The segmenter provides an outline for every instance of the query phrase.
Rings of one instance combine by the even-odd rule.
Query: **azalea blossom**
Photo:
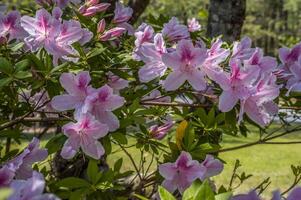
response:
[[[197,20],[195,19],[197,18],[191,18],[193,19],[188,19],[188,28],[189,32],[195,32],[201,30],[201,26]]]
[[[154,38],[154,43],[150,43],[144,44],[135,52],[139,57],[145,64],[138,72],[139,78],[141,82],[148,82],[158,77],[162,77],[165,73],[167,66],[163,63],[162,59],[162,55],[167,52],[165,46],[164,40],[163,39],[162,34],[156,34]]]
[[[228,57],[230,53],[230,50],[222,48],[223,41],[219,38],[214,41],[213,42],[210,49],[209,49],[207,53],[208,53],[208,57],[206,58],[205,65],[209,67],[211,67],[211,65],[217,65],[225,61]]]
[[[162,184],[162,186],[166,188],[169,192],[173,193],[173,192],[178,189],[182,194],[196,179],[200,179],[203,175],[203,172],[204,174],[203,168],[198,161],[192,159],[191,155],[189,153],[182,151],[175,163],[165,163],[160,165],[159,168],[159,172],[165,179]]]
[[[105,124],[108,125],[110,131],[114,131],[119,128],[119,121],[112,111],[116,110],[116,109],[122,107],[125,101],[124,98],[118,95],[114,94],[113,93],[113,89],[107,85],[105,85],[100,88],[96,89],[86,98],[83,109],[83,113],[87,113],[88,112],[95,116],[96,119]]]
[[[33,171],[32,169],[32,165],[36,162],[45,160],[47,158],[48,154],[47,150],[38,146],[40,146],[40,142],[37,138],[33,138],[30,144],[25,148],[23,152],[11,160],[7,162],[4,166],[6,166],[15,173],[15,177],[19,179],[23,179],[30,178]]]
[[[183,39],[187,39],[191,37],[190,36],[187,26],[180,24],[177,18],[176,17],[172,17],[170,21],[167,23],[165,23],[162,32],[163,36],[167,38],[169,42],[175,42]]]
[[[28,180],[15,180],[11,183],[10,188],[14,190],[11,196],[9,196],[8,200],[60,200],[58,197],[53,194],[45,193],[43,194],[45,186],[45,182],[44,178],[42,174],[35,171],[33,171],[32,176],[33,177],[26,179]]]
[[[66,90],[67,94],[65,94],[53,97],[51,104],[53,108],[59,111],[63,111],[68,110],[75,109],[75,116],[79,116],[81,114],[84,103],[87,96],[92,89],[92,88],[89,84],[91,80],[91,78],[88,71],[83,71],[75,75],[72,73],[63,73],[60,77],[60,82],[63,88]]]
[[[53,55],[53,64],[56,66],[59,58],[70,61],[77,62],[78,59],[73,57],[78,55],[78,53],[72,46],[73,43],[78,42],[83,45],[91,39],[93,35],[91,32],[86,29],[82,29],[80,23],[74,20],[66,21],[65,20],[62,24],[59,18],[59,13],[62,14],[58,7],[53,10],[53,15],[50,15],[45,9],[41,9],[37,11],[35,18],[27,16],[23,16],[21,19],[21,25],[29,35],[29,36],[25,38],[25,42],[31,51],[34,52],[40,49],[40,48],[44,48],[49,54]]]
[[[242,41],[237,41],[233,43],[233,50],[232,54],[231,59],[235,60],[236,59],[242,60],[246,60],[250,58],[254,52],[256,50],[253,48],[251,48],[252,44],[252,40],[248,37],[245,37],[240,40]]]
[[[164,88],[168,91],[172,91],[178,89],[186,80],[190,83],[195,90],[200,91],[206,89],[206,82],[204,78],[205,74],[201,69],[201,67],[207,57],[207,50],[203,48],[194,47],[192,41],[188,40],[182,40],[178,43],[176,51],[169,53],[163,53],[162,60],[165,65],[169,67],[173,70],[166,79],[163,84]]]
[[[88,0],[84,5],[79,8],[79,12],[84,16],[86,17],[90,17],[96,15],[97,13],[106,11],[111,4],[109,3],[99,3],[99,1],[97,0],[98,1],[92,0],[94,1]]]
[[[297,63],[300,58],[301,54],[301,43],[299,43],[290,49],[286,47],[284,47],[279,49],[279,58],[281,62],[280,68],[283,70],[283,75],[284,77],[292,75],[290,73],[290,69],[291,65],[295,64],[296,61]]]
[[[250,67],[255,66],[259,67],[260,71],[260,74],[265,75],[269,75],[276,67],[277,66],[277,62],[275,58],[268,56],[263,56],[263,50],[259,48],[255,48],[255,50],[251,57],[247,60],[244,61],[244,65],[248,66]]]
[[[99,159],[105,152],[103,147],[98,139],[103,137],[107,134],[109,129],[107,125],[101,123],[97,120],[90,114],[86,113],[77,118],[77,123],[70,122],[62,127],[63,132],[68,138],[63,147],[61,152],[61,156],[66,159],[70,159],[74,157],[80,147],[85,154],[95,159]]]
[[[222,71],[215,71],[209,75],[211,79],[218,83],[223,90],[222,94],[219,98],[219,109],[223,112],[227,112],[231,110],[236,104],[240,100],[245,100],[250,97],[253,92],[255,88],[254,84],[259,76],[259,68],[255,67],[244,69],[241,67],[241,63],[237,60],[234,62],[230,62],[231,72],[230,74],[226,72]]]
[[[119,77],[120,76],[115,75],[111,72],[109,72],[107,73],[108,79],[108,84],[107,82],[108,86],[110,86],[114,91],[114,93],[118,94],[120,90],[124,89],[124,88],[128,87],[129,83],[130,82],[126,80]]]
[[[287,97],[291,91],[300,92],[301,92],[301,56],[298,61],[291,65],[289,69],[290,71],[290,76],[287,77],[288,79],[286,83],[286,88],[288,89],[287,93]]]
[[[135,35],[136,38],[135,43],[136,48],[139,48],[143,43],[148,42],[152,42],[154,35],[154,30],[151,26],[144,23],[141,25],[140,25],[134,35]]]
[[[12,11],[5,16],[1,13],[0,14],[0,40],[1,38],[4,40],[10,41],[14,39],[23,39],[26,35],[26,34],[25,30],[21,27],[21,23],[20,22],[21,16],[19,12],[17,11]]]
[[[241,108],[239,120],[240,121],[242,120],[242,116],[244,112],[248,115],[248,117],[258,124],[259,125],[263,127],[267,125],[271,122],[273,116],[275,116],[278,112],[278,108],[277,104],[272,101],[277,98],[280,94],[280,90],[279,90],[281,86],[276,85],[276,77],[273,75],[271,75],[268,80],[267,78],[262,80],[257,83],[256,89],[252,95],[244,101],[241,101]]]
[[[201,165],[203,168],[203,173],[200,179],[202,180],[206,180],[205,179],[216,175],[221,173],[223,170],[223,163],[217,159],[216,159],[211,155],[206,155],[206,156],[205,160],[201,163]]]
[[[5,165],[1,168],[0,169],[0,188],[3,187],[8,187],[12,181],[15,175],[15,171],[14,170],[9,168],[9,167]]]
[[[113,22],[113,23],[120,24],[126,22],[131,18],[133,13],[133,9],[129,7],[124,7],[126,6],[122,5],[118,0],[115,5],[114,15]]]

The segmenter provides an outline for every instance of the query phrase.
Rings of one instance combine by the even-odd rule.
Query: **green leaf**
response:
[[[32,74],[28,71],[18,71],[18,72],[14,74],[14,77],[18,79],[24,79],[32,77]]]
[[[211,187],[210,186],[208,180],[205,180],[201,186],[197,194],[196,193],[193,199],[194,200],[201,200],[199,199],[206,200],[215,200],[214,194]]]
[[[27,59],[23,59],[25,60],[22,60],[15,64],[15,67],[16,71],[23,71],[30,65],[30,61]]]
[[[49,154],[55,153],[57,152],[61,149],[67,138],[63,134],[59,134],[55,136],[50,139],[47,143],[45,147],[46,149],[47,147],[48,153]]]
[[[133,196],[141,200],[149,200],[149,199],[145,197],[138,194],[134,194]]]
[[[125,135],[119,132],[115,132],[117,133],[113,133],[112,136],[118,143],[123,144],[127,144],[127,139]]]
[[[13,66],[12,65],[6,58],[0,57],[0,72],[2,72],[8,75],[12,74],[13,70]]]
[[[112,150],[112,147],[111,142],[109,137],[105,137],[101,139],[101,142],[105,150],[106,154],[110,154]]]
[[[121,168],[123,162],[123,158],[121,158],[117,160],[114,165],[114,170],[115,172],[119,172]]]
[[[183,195],[182,200],[193,200],[193,198],[197,193],[202,185],[202,182],[199,180],[195,180],[197,181],[194,181],[190,187],[184,191]]]
[[[64,179],[63,179],[57,182],[57,187],[64,187],[70,189],[85,188],[89,188],[91,185],[86,180],[74,177],[69,177]]]
[[[161,200],[175,200],[177,199],[164,188],[161,186],[159,186],[159,191],[158,189]]]
[[[232,196],[232,192],[229,192],[225,193],[219,194],[215,196],[215,200],[229,200]]]
[[[97,161],[93,159],[90,159],[88,165],[87,170],[87,174],[89,179],[93,184],[97,183],[98,179],[97,181],[97,175],[99,171],[97,163]]]
[[[0,191],[0,200],[6,200],[13,192],[13,190],[9,188],[1,188]]]
[[[6,77],[8,78],[4,78],[0,79],[0,88],[7,86],[13,81],[13,78],[11,77]]]

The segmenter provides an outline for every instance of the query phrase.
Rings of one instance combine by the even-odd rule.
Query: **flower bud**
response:
[[[105,29],[106,25],[105,19],[103,19],[98,23],[97,32],[98,33],[103,33]]]

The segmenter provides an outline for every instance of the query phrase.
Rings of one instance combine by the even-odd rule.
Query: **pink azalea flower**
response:
[[[114,16],[113,23],[119,24],[122,23],[126,22],[131,18],[133,13],[133,9],[129,7],[124,7],[126,6],[122,5],[118,0],[115,5]]]
[[[78,61],[78,58],[70,57],[73,56],[79,56],[79,54],[72,46],[73,43],[78,42],[83,45],[84,44],[88,42],[94,36],[91,32],[86,29],[82,29],[80,24],[79,22],[74,20],[69,20],[71,21],[64,21],[62,25],[61,23],[60,30],[60,31],[56,37],[51,40],[49,44],[45,46],[45,48],[52,56],[53,54],[53,61],[56,66],[59,58],[69,61],[76,62]]]
[[[29,36],[25,38],[25,42],[32,52],[34,52],[44,47],[49,54],[53,55],[53,62],[56,66],[59,58],[75,62],[79,59],[73,58],[73,57],[78,55],[78,53],[72,46],[73,43],[78,42],[83,45],[91,39],[93,35],[91,32],[86,29],[82,29],[80,23],[73,20],[61,22],[60,18],[61,12],[58,7],[53,10],[53,17],[44,9],[38,10],[35,18],[27,16],[23,16],[21,19],[21,25],[29,35]]]
[[[137,31],[136,31],[134,35],[135,35],[136,38],[135,43],[136,48],[139,48],[143,43],[147,42],[151,42],[153,40],[154,30],[152,27],[153,26],[148,25],[144,23],[143,24],[139,26]]]
[[[221,173],[223,170],[223,163],[217,159],[216,159],[211,155],[206,155],[206,156],[205,160],[201,163],[201,165],[203,168],[203,174],[200,179],[202,180],[206,180],[205,179],[216,175]]]
[[[183,39],[187,39],[191,37],[190,36],[187,26],[180,24],[177,18],[176,17],[172,17],[170,21],[164,25],[162,32],[163,36],[167,38],[167,40],[171,42],[175,42]]]
[[[281,86],[276,85],[276,78],[274,75],[270,75],[272,76],[268,79],[261,80],[257,85],[256,90],[251,96],[244,101],[241,101],[241,108],[239,120],[242,120],[243,115],[244,111],[248,116],[248,117],[258,124],[263,127],[269,124],[272,119],[272,117],[278,113],[278,108],[277,104],[276,104],[272,101],[279,96],[280,92],[279,90]]]
[[[159,168],[159,172],[165,179],[162,184],[162,186],[166,188],[169,192],[173,193],[173,192],[178,189],[182,194],[196,179],[200,179],[203,175],[203,168],[198,161],[192,159],[191,155],[189,153],[182,151],[175,163],[165,163],[160,165]]]
[[[97,13],[106,11],[111,4],[109,3],[99,3],[99,1],[86,1],[86,3],[82,6],[79,8],[79,12],[84,16],[89,17],[96,15]]]
[[[261,75],[262,74],[269,74],[274,70],[277,65],[277,62],[275,58],[268,56],[263,56],[263,53],[262,49],[258,48],[256,48],[255,51],[249,59],[244,61],[244,65],[256,66],[259,67]]]
[[[9,167],[5,165],[1,168],[0,169],[0,188],[3,187],[8,187],[12,181],[15,175],[15,171],[9,168]]]
[[[217,65],[225,61],[228,57],[230,53],[230,50],[222,48],[223,41],[219,38],[212,43],[211,47],[208,51],[208,56],[205,61],[206,65]]]
[[[165,121],[163,125],[155,125],[151,126],[149,131],[152,138],[159,140],[161,140],[166,136],[173,126],[174,123],[173,122],[171,118],[169,116]]]
[[[14,190],[13,194],[7,199],[9,200],[59,200],[59,198],[52,194],[47,193],[43,194],[43,193],[45,186],[45,181],[43,175],[33,170],[32,177],[26,180],[15,180],[11,183],[10,188]]]
[[[295,187],[289,194],[287,198],[287,200],[296,200],[301,199],[301,187]]]
[[[252,48],[251,49],[252,41],[249,37],[245,37],[239,41],[234,42],[233,46],[233,50],[232,54],[231,59],[235,59],[246,60],[250,58],[255,50],[256,49]]]
[[[141,82],[148,82],[158,77],[162,77],[165,73],[167,67],[162,61],[162,55],[167,52],[165,46],[164,40],[163,39],[162,34],[156,34],[154,38],[154,44],[151,43],[143,44],[136,53],[142,61],[144,61],[145,65],[138,71],[139,78]]]
[[[86,113],[88,112],[95,116],[96,119],[105,124],[108,125],[110,131],[114,131],[119,128],[119,122],[118,118],[111,112],[120,107],[124,104],[124,98],[117,95],[113,94],[113,89],[107,85],[105,85],[99,89],[95,89],[93,93],[88,96],[85,101],[83,112]]]
[[[218,83],[223,90],[222,94],[219,98],[219,109],[223,112],[227,112],[231,110],[236,104],[240,100],[245,100],[250,97],[253,92],[255,88],[253,85],[257,79],[259,74],[259,68],[255,67],[244,69],[240,66],[240,62],[238,60],[230,62],[231,74],[227,73],[223,71],[215,71],[208,76],[213,80]],[[208,68],[207,71],[208,73]]]
[[[240,194],[235,196],[230,199],[233,200],[261,200],[257,194],[255,190],[250,191],[248,194]]]
[[[63,88],[66,90],[67,94],[65,94],[53,97],[51,104],[53,108],[59,111],[63,111],[68,110],[75,109],[75,116],[79,116],[81,114],[84,103],[87,96],[92,89],[92,87],[88,85],[90,84],[91,78],[88,71],[83,71],[75,75],[71,73],[63,73],[60,78],[60,82]]]
[[[294,46],[294,47],[290,49],[286,47],[282,48],[279,49],[279,57],[282,64],[280,67],[287,73],[288,72],[289,74],[289,69],[291,65],[298,61],[301,55],[301,43],[298,44]]]
[[[200,91],[206,89],[206,82],[204,78],[205,75],[201,69],[202,64],[204,63],[207,56],[207,50],[205,49],[194,47],[192,41],[188,40],[182,40],[178,43],[176,51],[169,53],[164,53],[162,57],[163,63],[167,66],[173,69],[173,70],[168,76],[164,82],[163,87],[168,91],[172,91],[178,89],[186,80],[190,83],[195,90]]]
[[[27,16],[23,16],[21,19],[21,24],[22,26],[29,35],[29,36],[24,39],[26,43],[32,51],[36,51],[40,48],[48,45],[53,36],[58,34],[60,27],[60,21],[54,18],[44,9],[41,9],[37,11],[36,16],[35,18]]]
[[[26,147],[22,153],[4,165],[8,167],[8,168],[15,172],[16,178],[21,179],[25,179],[31,177],[33,171],[32,169],[32,165],[36,162],[41,161],[47,158],[48,154],[46,149],[42,148],[39,148],[40,142],[37,138],[33,138],[33,139],[30,144]]]
[[[298,61],[291,64],[289,68],[290,72],[290,76],[286,77],[288,78],[286,85],[287,90],[288,88],[287,94],[288,96],[291,91],[300,92],[301,92],[301,56]]]
[[[107,74],[108,78],[108,84],[107,82],[108,86],[110,86],[114,91],[114,93],[118,94],[120,90],[124,89],[124,88],[128,87],[128,85],[129,81],[126,80],[121,78],[116,75],[115,76],[112,72],[108,72]]]
[[[10,41],[14,39],[22,39],[26,36],[26,32],[24,30],[21,26],[20,20],[21,16],[19,12],[17,11],[13,11],[4,16],[4,15],[0,13],[0,38],[5,38],[2,40],[6,40]]]
[[[116,28],[113,28],[109,30],[104,32],[99,38],[100,41],[107,41],[111,39],[120,37],[121,35],[125,33],[126,29],[124,28],[118,27],[114,27]]]
[[[188,19],[188,28],[189,32],[195,32],[201,30],[201,26],[197,20],[195,19],[197,18],[191,18],[193,19]]]
[[[74,157],[77,151],[81,148],[85,154],[95,159],[100,159],[105,152],[103,147],[97,139],[104,137],[108,132],[108,126],[99,122],[99,121],[94,118],[91,114],[87,113],[88,114],[83,114],[77,119],[77,123],[70,122],[62,127],[63,132],[68,138],[63,147],[61,152],[61,156],[66,159],[70,159]]]

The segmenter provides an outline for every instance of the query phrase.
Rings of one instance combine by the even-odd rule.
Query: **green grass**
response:
[[[246,192],[252,188],[256,187],[260,182],[269,177],[272,183],[262,195],[266,197],[270,196],[272,191],[276,189],[279,189],[283,191],[289,187],[292,183],[293,177],[290,167],[291,164],[297,165],[301,165],[301,144],[279,145],[266,145],[259,145],[237,150],[228,152],[221,153],[220,157],[227,162],[224,171],[220,175],[214,178],[218,186],[222,184],[228,186],[232,173],[235,161],[237,159],[241,160],[242,167],[237,171],[242,172],[244,171],[248,174],[252,174],[252,177],[244,182],[242,186],[237,189],[236,192]],[[257,140],[258,134],[254,134],[246,138],[235,138],[228,136],[224,138],[223,146],[226,147],[234,146]],[[301,140],[301,133],[296,133],[296,134],[286,137],[274,140],[272,141],[285,142],[295,140]]]
[[[272,182],[263,195],[264,198],[270,197],[273,190],[278,189],[283,191],[289,187],[293,181],[293,177],[290,166],[292,164],[297,165],[301,165],[301,144],[279,145],[270,145],[267,144],[263,145],[258,145],[233,151],[225,152],[220,154],[220,158],[226,161],[224,171],[219,175],[214,178],[215,182],[218,187],[223,185],[227,188],[229,184],[233,169],[236,159],[239,159],[242,165],[237,172],[246,172],[246,174],[252,174],[253,176],[247,180],[239,187],[235,191],[235,193],[247,192],[251,189],[255,187],[265,179],[269,177]],[[231,147],[255,141],[259,138],[259,133],[255,131],[246,138],[242,136],[238,137],[228,136],[226,135],[222,143],[223,148]],[[114,163],[117,159],[122,157],[124,160],[123,170],[128,170],[133,169],[129,160],[126,155],[121,152],[116,152],[108,157],[109,163]],[[297,141],[295,140],[301,141],[301,131],[288,136],[272,140],[278,142]],[[140,157],[140,152],[136,151],[135,148],[129,148],[128,150],[138,164],[139,163]],[[146,154],[145,159],[148,164],[151,158],[151,154]],[[157,167],[153,164],[152,168]],[[234,186],[238,184],[235,183]]]

